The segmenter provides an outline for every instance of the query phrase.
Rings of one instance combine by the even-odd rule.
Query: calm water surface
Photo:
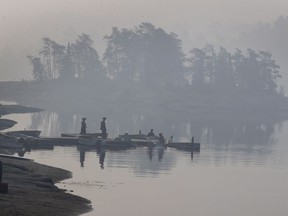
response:
[[[103,215],[107,216],[124,215],[136,215],[140,216],[155,215],[176,216],[174,215],[189,216],[193,215],[202,216],[269,216],[273,215],[286,216],[288,212],[288,189],[287,185],[288,179],[288,122],[276,123],[272,122],[219,122],[198,122],[196,126],[191,122],[180,121],[168,127],[165,121],[164,135],[171,134],[178,140],[189,140],[193,134],[197,141],[201,141],[201,151],[192,153],[168,148],[163,151],[159,149],[150,150],[144,147],[120,151],[103,151],[99,152],[95,150],[85,151],[74,146],[61,147],[56,145],[53,150],[37,150],[25,153],[25,157],[33,159],[37,162],[62,168],[72,171],[74,177],[56,185],[60,187],[91,200],[94,211],[84,215]],[[78,132],[81,116],[70,116],[66,122],[57,113],[44,113],[40,114],[8,115],[4,118],[10,118],[19,122],[13,129],[42,129],[42,136],[59,136],[60,132]],[[107,125],[111,137],[127,131],[116,125],[121,123],[110,120]],[[141,121],[136,127],[128,128],[128,131],[136,132],[140,128],[149,131],[148,123]],[[89,126],[97,132],[97,123],[93,124],[91,119]],[[100,117],[95,117],[94,122],[99,122]],[[155,127],[161,128],[161,124]]]

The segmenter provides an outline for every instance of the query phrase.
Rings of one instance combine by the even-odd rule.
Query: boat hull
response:
[[[0,148],[6,149],[13,148],[22,148],[23,146],[23,144],[18,142],[18,140],[14,137],[10,137],[6,135],[1,134],[0,137]]]
[[[94,137],[101,137],[102,134],[100,133],[89,133],[85,134],[71,133],[61,133],[61,137],[87,137],[85,138]]]
[[[42,131],[36,130],[20,130],[18,131],[9,131],[5,133],[8,135],[18,137],[20,138],[24,138],[25,136],[38,138],[40,136],[41,132]],[[21,137],[21,135],[25,135],[23,136]]]
[[[4,130],[12,127],[16,124],[17,124],[17,122],[9,119],[0,119],[0,130]]]
[[[131,142],[121,140],[113,139],[115,140],[109,139],[105,139],[93,137],[94,138],[88,138],[78,137],[78,139],[79,145],[92,147],[99,148],[108,148],[112,149],[123,148],[128,148],[132,147],[132,146]]]
[[[182,142],[172,142],[174,143],[169,143],[168,142],[167,147],[179,149],[186,150],[192,150],[199,151],[200,149],[200,143],[196,143]]]

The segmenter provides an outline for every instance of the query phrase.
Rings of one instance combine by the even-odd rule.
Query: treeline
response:
[[[224,48],[220,46],[219,52],[216,53],[213,46],[209,45],[202,49],[193,48],[191,52],[190,51],[191,57],[186,61],[190,63],[189,72],[192,77],[192,86],[199,88],[209,88],[222,90],[231,89],[238,89],[243,90],[277,92],[278,87],[277,84],[277,79],[282,78],[278,71],[279,67],[272,58],[272,56],[270,52],[261,51],[257,52],[251,49],[248,49],[246,54],[243,54],[241,50],[237,49],[235,53],[231,54]]]
[[[28,57],[33,67],[33,76],[35,80],[60,79],[82,78],[85,79],[111,79],[116,81],[117,83],[126,85],[137,82],[142,83],[150,87],[169,86],[187,86],[189,85],[198,89],[210,89],[221,90],[234,89],[254,91],[265,91],[273,93],[279,93],[279,88],[276,81],[281,77],[279,73],[279,67],[274,61],[270,52],[260,51],[255,51],[249,48],[245,54],[240,50],[237,50],[232,54],[222,47],[216,51],[212,45],[208,45],[202,49],[192,49],[190,53],[185,55],[182,49],[182,43],[175,33],[166,33],[162,28],[157,28],[149,23],[143,23],[131,29],[119,29],[114,27],[111,34],[104,37],[107,46],[102,58],[102,60],[93,46],[93,42],[89,36],[85,34],[80,35],[74,43],[68,43],[66,47],[48,38],[43,38],[43,47],[39,53],[39,57],[29,56]]]

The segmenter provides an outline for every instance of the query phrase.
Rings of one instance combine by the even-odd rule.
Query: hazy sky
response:
[[[103,36],[110,33],[113,26],[124,27],[130,28],[143,22],[150,22],[156,26],[162,28],[168,32],[176,32],[180,37],[185,34],[189,35],[196,32],[203,32],[211,25],[215,23],[220,23],[224,25],[241,24],[245,23],[249,24],[253,24],[258,21],[269,22],[274,20],[281,15],[287,15],[288,9],[288,0],[0,0],[0,71],[1,75],[0,80],[12,80],[27,79],[31,74],[29,65],[26,59],[27,54],[37,55],[42,37],[47,36],[60,43],[65,44],[69,41],[74,41],[77,36],[83,33],[88,33],[95,42],[94,47],[101,52],[104,48]]]

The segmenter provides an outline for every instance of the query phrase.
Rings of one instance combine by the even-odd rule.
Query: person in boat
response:
[[[165,139],[162,133],[161,134],[160,132],[159,137],[158,139],[160,144],[165,144]]]
[[[82,118],[81,126],[81,130],[80,134],[86,134],[86,130],[87,126],[85,120],[86,122],[86,118]]]
[[[102,138],[105,138],[103,139],[107,138],[107,137],[106,122],[105,122],[107,118],[105,117],[103,117],[101,123],[100,129],[101,129]]]
[[[155,136],[154,131],[153,133],[153,129],[151,129],[149,133],[146,135],[149,137]]]

